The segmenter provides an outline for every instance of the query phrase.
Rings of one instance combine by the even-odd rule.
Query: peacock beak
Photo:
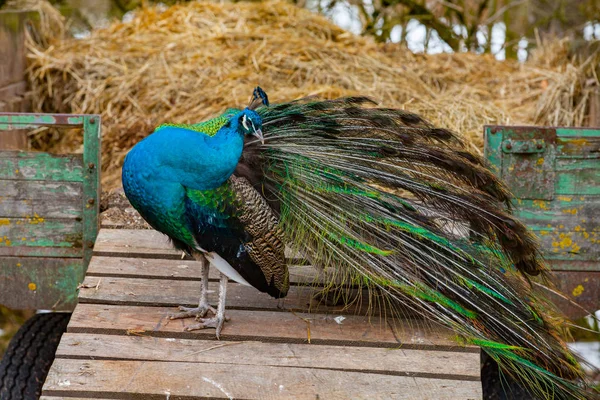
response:
[[[264,139],[263,134],[261,129],[255,129],[254,132],[254,136],[256,136],[261,142],[261,144],[264,144]]]

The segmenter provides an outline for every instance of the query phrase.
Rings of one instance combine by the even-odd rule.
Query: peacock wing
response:
[[[208,252],[216,252],[250,284],[259,290],[278,298],[286,296],[289,286],[289,276],[284,254],[283,236],[279,227],[277,218],[262,196],[245,179],[233,177],[216,189],[202,191],[187,189],[186,213],[192,226],[198,246]]]

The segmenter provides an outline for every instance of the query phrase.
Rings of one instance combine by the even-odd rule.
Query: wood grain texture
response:
[[[29,180],[41,180],[58,181],[79,182],[83,182],[83,160],[80,154],[59,155],[37,152],[13,151],[0,151],[0,179]]]
[[[57,351],[57,356],[44,386],[42,399],[181,399],[185,400],[227,398],[254,399],[347,399],[351,398],[394,399],[481,399],[479,347],[458,345],[452,332],[418,319],[392,320],[384,318],[386,314],[366,316],[367,303],[360,301],[348,308],[329,306],[310,307],[314,291],[320,288],[304,284],[305,280],[314,281],[316,274],[312,267],[304,265],[292,267],[293,284],[287,299],[277,300],[252,288],[229,282],[226,314],[230,319],[224,326],[218,342],[212,329],[188,332],[184,328],[195,322],[193,318],[174,320],[169,318],[179,304],[197,306],[200,287],[200,266],[196,261],[182,260],[161,234],[151,231],[113,233],[102,229],[99,238],[102,242],[92,259],[88,273],[79,290],[79,301]],[[216,302],[217,282],[215,272],[209,278],[209,301]]]
[[[397,322],[394,330],[382,319],[363,316],[347,315],[339,324],[336,320],[337,315],[265,311],[229,310],[226,314],[232,319],[224,325],[220,340],[250,340],[268,342],[306,343],[310,337],[311,344],[348,345],[357,346],[422,349],[464,352],[479,352],[479,348],[471,346],[464,347],[457,344],[451,332],[438,326],[432,326],[423,321],[405,320]],[[168,307],[117,306],[94,304],[79,304],[73,314],[68,329],[69,333],[82,333],[166,337],[186,339],[214,339],[214,330],[204,330],[189,332],[184,331],[185,326],[192,324],[194,319],[178,320],[171,320],[167,317],[176,309]]]
[[[19,218],[28,218],[37,215],[43,218],[56,218],[81,219],[83,203],[82,184],[74,182],[54,182],[30,181],[0,180],[0,218],[14,217]]]
[[[93,340],[86,334],[72,334],[68,333],[63,336],[56,354],[57,358],[107,360],[136,360],[197,363],[211,363],[216,361],[223,364],[265,366],[295,367],[355,371],[404,376],[416,376],[445,379],[480,380],[479,353],[457,353],[432,350],[426,353],[428,357],[423,357],[423,352],[418,350],[375,348],[367,349],[363,347],[297,344],[291,343],[265,343],[254,341],[216,343],[212,340],[197,340],[133,336],[95,335]]]
[[[93,254],[97,256],[124,257],[159,258],[181,260],[183,252],[174,249],[170,241],[167,236],[155,230],[113,229],[101,229],[97,238]],[[304,262],[300,256],[286,249],[286,258],[290,264],[303,264]],[[193,259],[187,256],[183,259]]]
[[[74,219],[47,219],[37,215],[33,215],[28,218],[0,218],[0,248],[29,247],[69,247],[82,248],[82,222]]]
[[[175,307],[180,305],[187,306],[197,306],[200,292],[200,281],[157,279],[104,277],[87,276],[79,295],[79,302],[84,303],[124,305],[142,305]],[[250,286],[241,285],[231,281],[228,283],[227,309],[242,309],[312,311],[340,313],[366,313],[369,308],[369,300],[366,293],[360,293],[356,290],[352,290],[348,293],[355,297],[359,296],[353,303],[347,306],[326,305],[314,298],[320,288],[305,286],[292,286],[284,299],[276,299],[265,293],[262,293]],[[218,282],[209,282],[209,288],[208,301],[216,306],[218,299]],[[374,303],[371,311],[376,314],[381,312],[379,305]],[[100,286],[96,289],[97,283],[101,280]]]
[[[113,257],[95,256],[90,263],[87,272],[87,276],[107,276],[127,278],[139,278],[199,281],[201,277],[200,272],[201,265],[198,261],[184,260],[175,260]],[[307,265],[289,265],[290,281],[294,284],[319,284],[321,281],[317,275],[317,271],[311,266]],[[210,268],[209,273],[209,280],[218,281],[220,274],[215,268]]]
[[[210,364],[169,362],[62,360],[49,372],[43,394],[56,396],[65,393],[76,395],[92,393],[96,395],[110,392],[112,398],[142,399],[165,398],[166,394],[188,398],[292,399],[340,399],[359,398],[382,399],[429,399],[434,400],[457,399],[481,399],[480,382],[444,380],[320,369],[294,368],[283,368],[264,366],[220,364],[216,362]]]
[[[77,286],[83,280],[84,272],[84,267],[80,259],[68,258],[7,257],[0,257],[0,304],[13,309],[52,309],[56,311],[72,311],[77,301]]]

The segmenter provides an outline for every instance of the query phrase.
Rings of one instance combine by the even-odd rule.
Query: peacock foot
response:
[[[193,324],[185,327],[185,331],[189,331],[198,330],[209,328],[216,328],[216,338],[219,339],[220,335],[224,322],[229,320],[229,317],[219,316],[218,315],[212,318],[199,318],[195,319],[200,323]]]
[[[217,312],[215,308],[207,304],[201,304],[197,307],[187,307],[179,306],[180,313],[173,313],[169,314],[169,319],[173,320],[174,319],[180,319],[194,317],[198,320],[205,317],[210,310],[216,316]]]

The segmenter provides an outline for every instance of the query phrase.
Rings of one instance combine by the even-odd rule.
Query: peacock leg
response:
[[[202,254],[195,255],[196,260],[201,262],[201,287],[200,298],[198,307],[189,307],[179,306],[180,312],[169,315],[170,319],[179,319],[192,317],[201,318],[205,317],[208,311],[210,311],[214,314],[218,313],[208,302],[208,300],[209,262]]]
[[[226,275],[221,273],[220,277],[219,300],[216,312],[214,318],[196,318],[199,322],[199,323],[188,326],[184,329],[187,331],[197,330],[201,329],[210,328],[216,328],[216,336],[218,340],[222,329],[223,324],[227,319],[224,314],[225,310],[225,304],[227,287],[228,279]]]

